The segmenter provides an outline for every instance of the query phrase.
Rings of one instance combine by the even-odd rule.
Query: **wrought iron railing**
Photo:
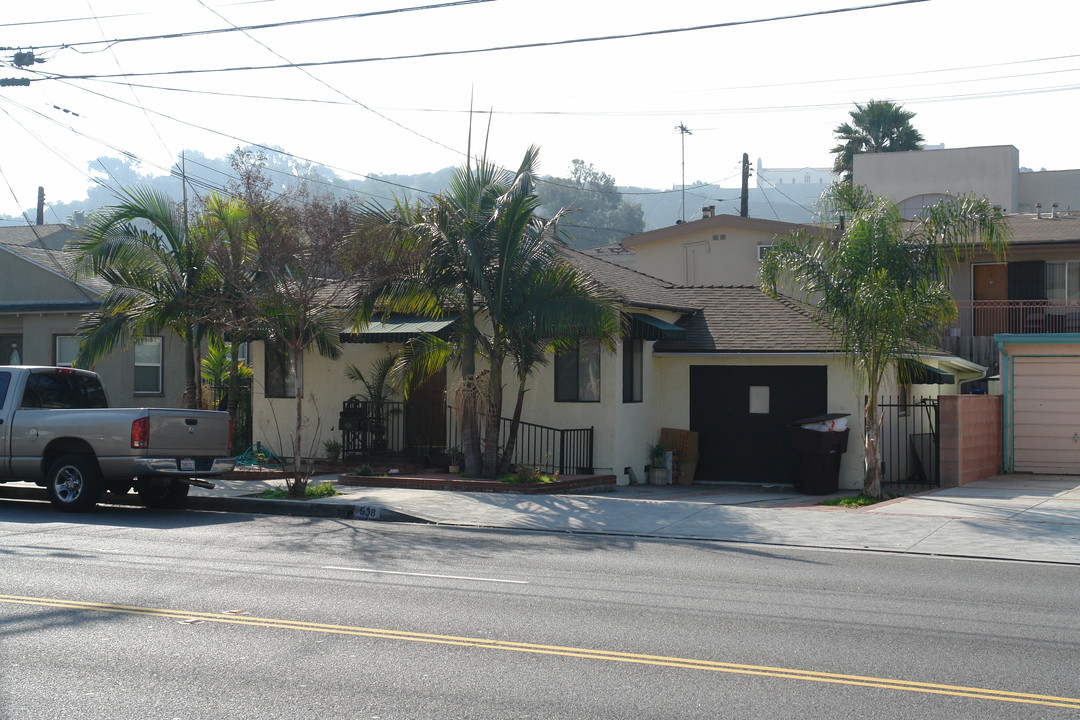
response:
[[[252,445],[253,435],[252,410],[252,396],[251,381],[241,381],[237,403],[236,415],[232,420],[232,446],[231,451],[234,456],[239,455]],[[212,409],[227,411],[228,386],[210,385]]]
[[[947,331],[946,337],[983,337],[1001,333],[1014,333],[1018,334],[1080,332],[1080,300],[1069,300],[1018,300],[962,301],[957,302],[958,315],[956,321]]]
[[[404,401],[373,402],[351,399],[344,402],[338,425],[341,432],[344,457],[363,460],[376,456],[396,455],[417,457],[437,454],[461,445],[460,428],[453,409],[440,402]],[[591,473],[593,468],[593,428],[561,429],[520,421],[511,463],[515,465],[524,465],[562,474]],[[505,449],[512,422],[503,417],[500,426],[500,446]]]

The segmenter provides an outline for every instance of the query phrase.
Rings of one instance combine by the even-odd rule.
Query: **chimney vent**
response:
[[[715,205],[711,205],[709,206],[704,206],[702,209],[702,215],[703,219],[715,217]]]
[[[1058,219],[1059,217],[1058,212],[1059,204],[1055,201],[1052,205],[1052,219]]]
[[[1042,204],[1040,203],[1036,203],[1036,210],[1037,218],[1040,219],[1042,218]]]

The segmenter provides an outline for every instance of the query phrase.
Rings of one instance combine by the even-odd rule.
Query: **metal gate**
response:
[[[902,398],[882,397],[878,407],[882,423],[881,449],[883,464],[882,484],[885,491],[896,494],[939,487],[940,483],[939,422],[939,403],[937,397],[925,397],[918,400],[909,400]]]

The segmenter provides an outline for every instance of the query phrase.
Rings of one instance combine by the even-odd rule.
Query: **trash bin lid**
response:
[[[789,424],[793,426],[800,426],[826,422],[850,416],[850,413],[830,413],[796,420]]]

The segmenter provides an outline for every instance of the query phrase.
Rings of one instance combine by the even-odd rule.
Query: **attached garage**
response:
[[[1080,334],[1045,334],[1015,335],[995,335],[1001,358],[1001,372],[1004,401],[1004,466],[1006,471],[1048,474],[1080,474]]]

